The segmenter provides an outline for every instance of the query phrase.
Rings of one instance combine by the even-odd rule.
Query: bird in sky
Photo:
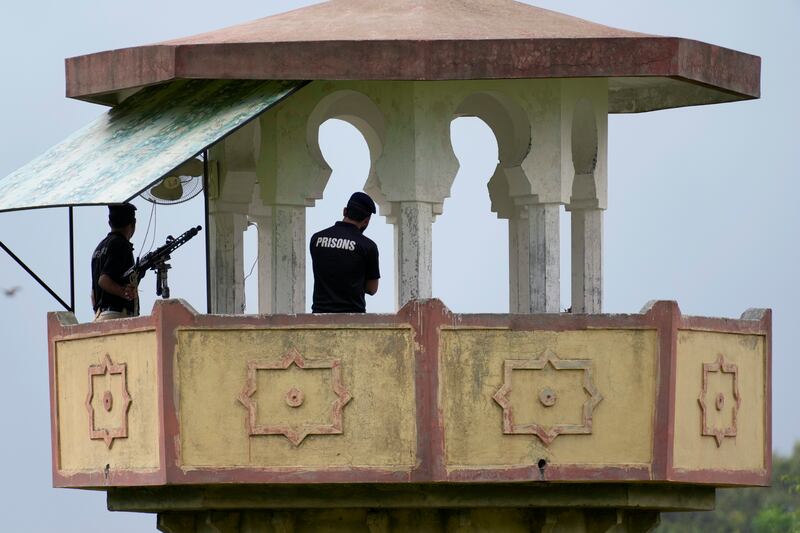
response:
[[[21,290],[21,286],[13,286],[15,287],[7,288],[3,288],[2,290],[5,296],[10,298],[15,296],[18,291]]]

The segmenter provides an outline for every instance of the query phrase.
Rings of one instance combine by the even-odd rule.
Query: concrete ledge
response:
[[[715,501],[715,488],[684,485],[670,486],[651,484],[614,485],[604,484],[519,484],[481,484],[464,486],[455,484],[363,485],[317,485],[298,487],[279,485],[246,485],[134,488],[117,488],[108,490],[108,510],[115,511],[148,512],[249,509],[287,509],[382,508],[412,509],[449,508],[577,508],[603,508],[672,511],[702,511],[713,510]]]

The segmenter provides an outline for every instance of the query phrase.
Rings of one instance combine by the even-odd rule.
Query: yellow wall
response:
[[[455,330],[443,331],[442,344],[440,396],[446,421],[446,450],[448,466],[530,466],[542,458],[553,464],[599,464],[642,465],[651,461],[656,364],[656,333],[652,330],[602,330],[555,332],[540,331],[516,332],[501,330]],[[594,381],[603,398],[594,411],[593,431],[591,435],[559,435],[547,449],[535,435],[504,435],[502,429],[502,408],[491,398],[503,383],[503,363],[505,359],[535,359],[548,348],[562,359],[591,359],[594,364]],[[515,371],[515,380],[510,398],[518,414],[516,423],[532,422],[534,417],[546,423],[572,422],[580,424],[583,399],[579,371],[551,370],[543,371]],[[543,408],[538,400],[538,392],[545,385],[558,391],[558,402],[550,408]]]
[[[410,329],[387,329],[383,328],[313,329],[290,329],[181,330],[178,334],[177,368],[179,387],[182,465],[186,467],[214,466],[315,467],[360,466],[412,467],[415,463],[416,442],[414,362]],[[282,435],[249,436],[246,427],[246,409],[237,399],[246,385],[248,361],[277,361],[294,346],[307,359],[341,359],[342,382],[353,397],[343,410],[343,433],[339,435],[309,435],[297,448]],[[330,372],[326,370],[300,370],[292,365],[287,371],[259,371],[257,394],[259,424],[323,422],[329,419],[329,405],[336,399],[331,391]],[[302,390],[306,399],[299,408],[286,406],[285,394],[292,386]]]
[[[60,443],[60,472],[66,475],[79,472],[98,472],[108,463],[111,470],[119,469],[147,471],[157,469],[159,465],[158,450],[158,413],[155,332],[149,331],[60,341],[56,343],[56,378],[58,410],[58,436]],[[115,364],[127,364],[127,389],[132,400],[128,412],[128,438],[115,439],[110,450],[103,440],[89,439],[89,416],[85,405],[89,384],[88,371],[90,366],[102,364],[107,353]],[[119,395],[121,380],[120,376],[94,377],[95,427],[117,427],[120,419],[123,402]],[[106,412],[102,407],[102,393],[109,389],[113,395],[112,411]]]
[[[180,435],[178,458],[183,468],[216,467],[256,467],[298,469],[364,467],[410,470],[417,466],[417,407],[415,401],[415,346],[411,328],[399,326],[307,327],[215,329],[188,328],[177,330],[174,380]],[[655,329],[590,329],[579,331],[513,331],[501,328],[445,328],[441,331],[438,394],[444,422],[445,464],[448,469],[533,467],[540,458],[552,465],[647,467],[652,463],[658,343]],[[55,364],[60,472],[64,475],[104,470],[154,471],[159,466],[157,345],[155,331],[141,331],[56,341]],[[674,463],[675,470],[763,471],[766,434],[766,345],[765,336],[681,330],[678,335],[675,400]],[[275,363],[294,348],[309,362],[339,360],[342,384],[353,398],[344,406],[342,434],[307,436],[298,446],[282,435],[248,435],[248,410],[240,401],[248,379],[248,362]],[[594,385],[603,398],[594,409],[591,434],[560,434],[548,446],[533,434],[503,434],[503,409],[493,397],[504,383],[504,360],[536,360],[549,350],[562,361],[590,360]],[[287,370],[261,370],[256,379],[257,425],[332,424],[332,372],[327,368],[302,370],[291,364]],[[517,424],[582,424],[582,410],[587,397],[582,370],[556,370],[548,366],[543,370],[519,370],[512,372],[512,390],[508,395]],[[102,439],[90,440],[86,406],[89,366],[102,364],[107,353],[115,363],[127,364],[127,387],[132,400],[128,415],[128,438],[115,439],[110,450]],[[697,399],[702,389],[703,363],[715,363],[719,354],[736,366],[741,404],[737,414],[738,436],[724,438],[720,448],[713,436],[701,436],[701,410]],[[96,427],[116,427],[122,405],[119,376],[95,377]],[[727,426],[733,401],[730,375],[712,374],[709,379],[709,422]],[[538,394],[547,386],[559,396],[553,407],[543,407]],[[304,393],[304,402],[297,408],[287,404],[286,393],[294,387]],[[109,414],[101,407],[104,390],[115,392],[114,407]],[[718,392],[728,394],[725,409],[717,410],[713,402]]]
[[[678,336],[676,400],[675,445],[673,460],[676,469],[696,470],[701,469],[743,470],[758,470],[764,468],[765,425],[765,382],[766,344],[763,336],[681,330]],[[713,437],[701,435],[701,410],[698,399],[702,387],[703,363],[713,363],[717,360],[718,354],[722,354],[726,362],[735,363],[738,369],[738,380],[741,403],[737,418],[738,431],[736,437],[725,437],[719,447]],[[726,426],[730,423],[731,412],[729,408],[733,403],[730,374],[713,374],[709,380],[709,421]],[[715,392],[723,392],[726,396],[726,404],[721,411],[717,411],[713,403]]]

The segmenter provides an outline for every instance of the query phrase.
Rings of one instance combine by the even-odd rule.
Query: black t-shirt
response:
[[[92,275],[92,288],[95,300],[95,309],[110,309],[119,311],[126,310],[132,313],[134,309],[134,302],[111,294],[103,290],[98,284],[99,279],[102,274],[106,274],[115,282],[123,286],[128,284],[128,280],[123,279],[123,274],[134,265],[133,246],[123,235],[111,231],[98,245],[93,254],[91,263]]]
[[[314,286],[312,311],[316,313],[362,313],[366,311],[365,300],[365,281],[380,279],[377,245],[370,239],[364,236],[355,225],[341,221],[333,226],[314,234],[311,239],[310,246],[314,276]]]

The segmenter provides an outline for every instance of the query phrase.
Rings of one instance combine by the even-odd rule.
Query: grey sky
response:
[[[800,4],[797,0],[758,2],[731,0],[540,0],[537,5],[617,27],[651,33],[695,38],[762,56],[762,100],[609,118],[609,201],[605,229],[605,305],[607,312],[636,312],[649,299],[677,299],[684,313],[736,317],[749,306],[774,308],[774,445],[785,454],[800,437],[799,392],[800,362],[793,347],[800,344],[797,276],[800,183],[796,161],[800,115],[795,95],[800,78],[798,23]],[[313,3],[296,1],[143,0],[135,3],[47,1],[14,2],[3,6],[4,31],[0,35],[0,63],[4,68],[0,85],[0,177],[8,174],[104,111],[101,107],[64,99],[63,57],[198,33]],[[9,259],[0,254],[0,287],[22,286],[14,300],[0,295],[0,419],[5,430],[0,441],[0,471],[3,475],[0,503],[3,531],[153,531],[154,517],[107,513],[103,493],[52,489],[45,314],[58,306]],[[455,311],[507,311],[506,228],[490,214],[485,185],[498,156],[491,130],[475,119],[460,119],[453,124],[453,145],[462,167],[434,230],[434,294]],[[66,210],[0,214],[0,238],[21,255],[63,295],[68,294]],[[323,150],[334,171],[323,200],[307,215],[308,234],[334,221],[349,193],[363,185],[368,167],[366,144],[348,124],[331,121],[320,130]],[[105,231],[105,209],[83,208],[76,210],[78,318],[88,321],[88,256]],[[197,239],[176,254],[171,275],[172,291],[204,312],[202,239]],[[367,302],[369,311],[393,311],[392,230],[380,219],[368,231],[381,247],[382,293]],[[157,212],[156,245],[202,220],[202,203],[197,201]],[[141,202],[136,247],[141,250],[150,207]],[[152,276],[143,287],[143,309],[149,309],[153,301]],[[247,234],[247,268],[254,261],[252,231]],[[248,296],[254,305],[254,286],[248,279]],[[565,283],[561,302],[570,299]]]

